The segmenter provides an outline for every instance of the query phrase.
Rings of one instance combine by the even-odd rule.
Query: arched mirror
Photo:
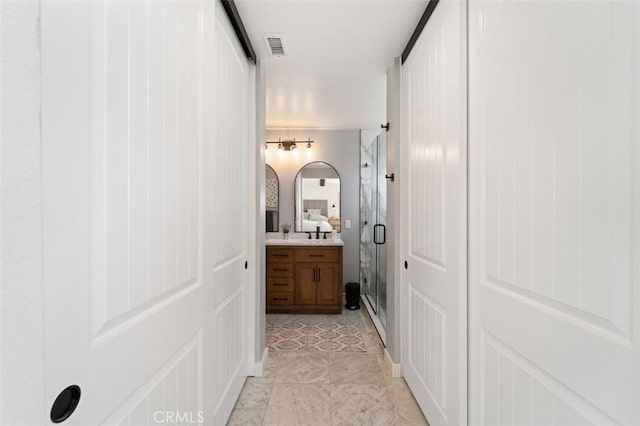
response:
[[[315,232],[319,228],[319,232],[330,232],[334,230],[340,232],[340,214],[341,204],[340,200],[341,188],[340,178],[335,168],[324,162],[313,162],[304,166],[298,173],[295,180],[295,232]]]
[[[272,167],[267,164],[265,168],[266,176],[265,175],[266,195],[266,232],[279,232],[279,179]]]

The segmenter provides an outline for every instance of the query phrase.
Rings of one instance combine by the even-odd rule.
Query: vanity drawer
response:
[[[293,249],[289,248],[271,247],[267,247],[267,262],[292,262],[294,259],[294,253]]]
[[[337,262],[339,259],[339,248],[298,248],[296,251],[296,261],[309,262]]]
[[[293,292],[294,288],[294,278],[267,278],[267,289],[268,293],[271,292]]]
[[[266,305],[293,305],[294,303],[293,293],[272,293],[267,295]]]
[[[282,276],[293,277],[294,271],[294,265],[291,263],[269,263],[267,267],[267,277],[276,276]]]

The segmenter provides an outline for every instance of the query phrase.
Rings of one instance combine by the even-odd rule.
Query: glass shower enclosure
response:
[[[386,211],[387,206],[386,173],[386,131],[384,130],[371,141],[361,141],[361,173],[360,196],[360,283],[363,302],[371,317],[382,340],[386,343],[386,290],[387,286],[386,263],[387,258],[386,247]]]

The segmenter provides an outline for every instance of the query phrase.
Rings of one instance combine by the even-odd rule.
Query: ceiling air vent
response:
[[[286,56],[286,46],[284,36],[280,34],[265,34],[264,37],[266,44],[268,50],[271,56]]]

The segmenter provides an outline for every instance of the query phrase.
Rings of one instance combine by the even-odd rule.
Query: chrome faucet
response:
[[[320,239],[320,226],[317,226],[316,229],[316,239]]]

